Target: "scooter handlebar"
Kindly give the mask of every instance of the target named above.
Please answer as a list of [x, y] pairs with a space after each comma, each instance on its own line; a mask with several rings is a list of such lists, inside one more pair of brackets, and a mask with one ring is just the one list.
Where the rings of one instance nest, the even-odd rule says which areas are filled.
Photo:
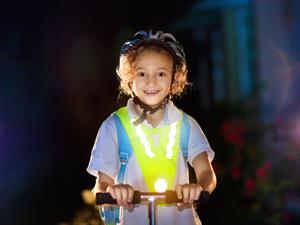
[[[135, 191], [133, 197], [132, 204], [139, 204], [141, 201], [141, 196], [145, 197], [146, 196], [150, 196], [155, 198], [155, 196], [164, 196], [164, 200], [165, 202], [170, 204], [175, 203], [180, 203], [183, 201], [182, 200], [177, 198], [177, 196], [176, 192], [172, 191], [168, 191], [161, 193], [142, 193], [138, 191]], [[96, 203], [97, 205], [110, 204], [117, 204], [116, 200], [109, 194], [111, 193], [96, 193]], [[194, 201], [194, 204], [200, 204], [198, 203], [204, 204], [208, 204], [210, 199], [209, 192], [207, 191], [202, 191], [198, 200]]]
[[[176, 192], [172, 191], [166, 191], [165, 194], [166, 195], [165, 202], [168, 203], [182, 203], [182, 199], [178, 199], [177, 196]], [[199, 199], [194, 201], [194, 204], [208, 204], [210, 199], [209, 192], [207, 191], [202, 191], [200, 195]]]
[[[110, 193], [96, 193], [96, 205], [111, 204], [117, 204], [117, 203], [116, 199], [113, 198]], [[134, 204], [139, 204], [141, 201], [141, 193], [138, 191], [134, 191], [133, 199], [131, 203]]]

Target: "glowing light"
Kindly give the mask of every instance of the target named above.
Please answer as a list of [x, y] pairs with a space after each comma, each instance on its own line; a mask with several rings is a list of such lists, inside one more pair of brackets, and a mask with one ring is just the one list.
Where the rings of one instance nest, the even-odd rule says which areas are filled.
[[95, 196], [93, 192], [91, 191], [93, 190], [85, 189], [81, 191], [81, 196], [85, 203], [89, 205], [94, 205], [95, 203]]
[[173, 153], [172, 149], [175, 143], [175, 137], [177, 130], [176, 131], [177, 120], [175, 123], [171, 124], [171, 130], [169, 134], [169, 141], [166, 147], [166, 152], [167, 150], [166, 157], [166, 158], [171, 159], [173, 155]]
[[167, 183], [165, 179], [159, 178], [161, 179], [157, 179], [154, 185], [155, 190], [160, 193], [166, 191], [167, 189]]
[[149, 141], [148, 143], [147, 137], [142, 130], [140, 125], [139, 125], [137, 126], [136, 127], [136, 133], [138, 137], [139, 137], [141, 142], [144, 146], [145, 148], [145, 152], [148, 156], [148, 157], [152, 158], [156, 156], [155, 155], [151, 150], [151, 147]]
[[[141, 143], [144, 147], [145, 152], [148, 157], [153, 158], [157, 155], [152, 151], [151, 146], [148, 140], [147, 141], [147, 136], [143, 131], [141, 127], [141, 125], [139, 125], [135, 127], [137, 136], [139, 137]], [[171, 124], [170, 129], [170, 131], [168, 135], [169, 140], [166, 146], [166, 158], [171, 159], [173, 155], [173, 148], [175, 143], [176, 137], [175, 138], [177, 131], [176, 127], [177, 125], [177, 120], [175, 123]], [[133, 120], [130, 121], [133, 122]]]

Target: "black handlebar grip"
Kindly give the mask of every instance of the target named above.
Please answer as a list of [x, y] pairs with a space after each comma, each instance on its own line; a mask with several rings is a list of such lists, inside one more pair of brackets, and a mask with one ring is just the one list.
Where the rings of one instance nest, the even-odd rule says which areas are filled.
[[117, 204], [116, 200], [113, 198], [112, 197], [110, 194], [111, 193], [96, 193], [96, 203], [97, 205], [108, 204]]
[[139, 204], [141, 201], [141, 192], [139, 191], [134, 191], [134, 193], [133, 198], [131, 203], [134, 204]]
[[[111, 204], [117, 204], [117, 201], [109, 194], [111, 193], [96, 193], [96, 205]], [[133, 197], [132, 204], [136, 204], [140, 203], [141, 199], [141, 195], [139, 191], [135, 191]]]
[[[165, 192], [166, 196], [165, 201], [167, 203], [182, 203], [182, 199], [178, 199], [175, 191], [167, 191]], [[194, 201], [194, 204], [208, 204], [210, 199], [209, 192], [207, 191], [202, 191], [198, 200]]]

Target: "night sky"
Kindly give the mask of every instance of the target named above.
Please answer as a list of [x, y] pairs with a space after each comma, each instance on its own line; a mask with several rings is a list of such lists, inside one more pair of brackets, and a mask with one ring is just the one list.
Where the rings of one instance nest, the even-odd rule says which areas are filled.
[[102, 121], [125, 102], [125, 98], [118, 100], [118, 83], [115, 72], [120, 45], [135, 31], [141, 29], [161, 29], [165, 30], [183, 16], [195, 1], [130, 1], [65, 1], [41, 1], [37, 3], [26, 1], [17, 1], [13, 0], [8, 3], [1, 3], [0, 12], [0, 128], [0, 194], [0, 224], [6, 225], [21, 224], [55, 224], [61, 221], [69, 221], [77, 210], [83, 205], [80, 194], [81, 190], [93, 187], [94, 178], [85, 172], [96, 133]]

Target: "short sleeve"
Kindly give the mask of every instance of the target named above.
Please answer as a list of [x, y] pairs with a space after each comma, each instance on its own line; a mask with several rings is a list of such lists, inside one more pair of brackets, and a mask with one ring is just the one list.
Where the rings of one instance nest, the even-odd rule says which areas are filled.
[[117, 139], [117, 134], [115, 122], [113, 116], [109, 116], [101, 125], [96, 137], [94, 145], [92, 149], [89, 164], [87, 168], [87, 172], [97, 177], [98, 171], [102, 172], [114, 179], [118, 172], [119, 164], [118, 146]]
[[189, 141], [188, 156], [188, 160], [191, 165], [194, 158], [199, 154], [205, 151], [207, 152], [210, 163], [213, 160], [214, 156], [214, 152], [211, 148], [209, 143], [203, 131], [200, 126], [195, 119], [189, 116], [189, 120], [191, 127]]

